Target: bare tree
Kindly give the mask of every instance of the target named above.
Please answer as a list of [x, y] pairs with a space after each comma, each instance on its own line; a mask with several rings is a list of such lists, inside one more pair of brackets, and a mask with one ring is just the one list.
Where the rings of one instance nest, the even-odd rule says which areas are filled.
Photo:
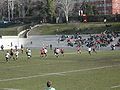
[[[0, 19], [5, 18], [3, 17], [8, 18], [8, 15], [9, 17], [12, 16], [12, 19], [14, 14], [14, 17], [22, 17], [23, 18], [27, 16], [30, 16], [30, 11], [33, 6], [32, 6], [34, 2], [40, 1], [44, 1], [44, 2], [47, 0], [13, 0], [14, 2], [14, 8], [11, 9], [13, 10], [7, 10], [9, 9], [8, 2], [8, 1], [12, 1], [10, 0], [0, 0]], [[9, 15], [10, 13], [8, 12], [12, 11], [14, 12], [10, 12], [13, 14], [11, 15]]]
[[29, 14], [30, 9], [34, 6], [32, 6], [34, 2], [39, 1], [43, 1], [41, 0], [17, 0], [19, 1], [15, 0], [18, 2], [19, 8], [19, 13], [20, 13], [22, 17], [29, 16], [30, 12]]
[[69, 20], [69, 12], [73, 9], [75, 1], [76, 0], [56, 0], [56, 3], [59, 8], [62, 9], [65, 15], [66, 21], [67, 24]]
[[0, 18], [3, 19], [4, 17], [8, 17], [7, 16], [8, 5], [7, 0], [0, 0]]
[[31, 6], [32, 0], [19, 0], [15, 2], [19, 3], [18, 4], [19, 8], [19, 16], [24, 18], [28, 13], [29, 15], [29, 9]]

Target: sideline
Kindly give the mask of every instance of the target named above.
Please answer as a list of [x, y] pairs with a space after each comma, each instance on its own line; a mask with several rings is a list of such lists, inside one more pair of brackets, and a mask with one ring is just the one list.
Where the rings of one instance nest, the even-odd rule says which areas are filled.
[[120, 64], [118, 65], [114, 65], [108, 66], [98, 67], [85, 69], [74, 70], [61, 72], [51, 73], [42, 74], [30, 76], [22, 77], [15, 78], [5, 79], [0, 79], [0, 82], [12, 81], [16, 80], [29, 79], [38, 77], [42, 76], [40, 77], [45, 76], [58, 75], [62, 74], [71, 73], [79, 72], [88, 71], [97, 70], [101, 69], [110, 68], [118, 66], [120, 66]]
[[118, 86], [114, 86], [110, 87], [113, 89], [116, 88], [120, 88], [120, 85], [116, 85]]

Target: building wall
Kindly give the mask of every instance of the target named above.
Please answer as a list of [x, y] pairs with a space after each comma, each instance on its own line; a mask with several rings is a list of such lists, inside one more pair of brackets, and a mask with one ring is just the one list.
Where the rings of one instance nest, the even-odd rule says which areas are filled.
[[120, 14], [120, 0], [81, 0], [77, 0], [77, 3], [79, 1], [81, 4], [83, 1], [91, 4], [91, 5], [95, 5], [97, 8], [99, 14], [106, 14], [104, 15], [109, 14], [116, 14], [116, 13]]
[[112, 0], [112, 13], [115, 14], [117, 13], [120, 14], [120, 0]]
[[[13, 48], [14, 50], [15, 46], [17, 46], [19, 50], [22, 43], [23, 46], [25, 42], [27, 42], [26, 38], [20, 38], [17, 36], [2, 36], [2, 38], [0, 38], [0, 46], [3, 45], [4, 47], [4, 49], [9, 49]], [[12, 42], [12, 47], [11, 45]], [[0, 49], [1, 51], [1, 47]]]
[[111, 11], [112, 7], [112, 1], [110, 0], [90, 0], [90, 3], [91, 1], [93, 5], [96, 5], [97, 9], [99, 14], [106, 14], [104, 15], [108, 14], [112, 14], [112, 9]]

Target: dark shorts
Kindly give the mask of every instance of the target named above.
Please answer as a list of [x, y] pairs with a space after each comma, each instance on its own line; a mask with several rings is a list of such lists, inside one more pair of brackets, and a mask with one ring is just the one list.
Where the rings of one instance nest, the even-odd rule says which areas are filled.
[[9, 54], [12, 56], [13, 56], [13, 53]]
[[10, 58], [6, 57], [5, 56], [6, 60], [7, 60]]
[[55, 54], [58, 54], [56, 51]]
[[44, 53], [41, 53], [42, 56]]

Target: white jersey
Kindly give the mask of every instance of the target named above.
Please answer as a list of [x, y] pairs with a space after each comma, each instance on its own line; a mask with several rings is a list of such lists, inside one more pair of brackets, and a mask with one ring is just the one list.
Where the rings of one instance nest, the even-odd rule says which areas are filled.
[[47, 53], [48, 52], [47, 49], [44, 49], [44, 52]]
[[89, 48], [88, 47], [88, 51], [91, 51], [93, 49]]
[[28, 53], [28, 55], [32, 56], [31, 55], [31, 50], [29, 48]]
[[60, 49], [56, 49], [56, 52], [59, 53], [60, 53]]
[[17, 52], [16, 50], [15, 55], [18, 56], [19, 54], [18, 50]]
[[51, 87], [49, 87], [44, 90], [55, 90], [55, 88]]
[[10, 54], [8, 53], [6, 53], [5, 57], [8, 58], [10, 57]]

